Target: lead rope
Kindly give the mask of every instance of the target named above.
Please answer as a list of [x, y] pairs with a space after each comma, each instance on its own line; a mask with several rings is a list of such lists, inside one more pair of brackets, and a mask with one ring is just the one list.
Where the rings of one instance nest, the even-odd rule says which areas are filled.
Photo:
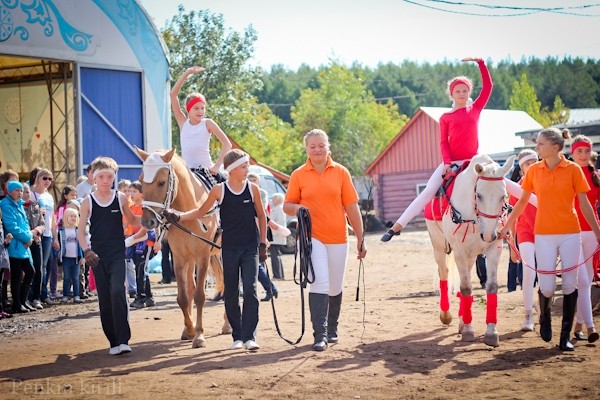
[[[304, 335], [306, 323], [305, 322], [305, 310], [304, 289], [310, 284], [314, 282], [314, 270], [311, 259], [312, 248], [311, 235], [311, 221], [310, 214], [307, 208], [301, 207], [297, 213], [298, 224], [297, 227], [297, 241], [294, 253], [294, 270], [293, 268], [294, 281], [300, 288], [301, 318], [301, 333], [299, 338], [294, 342], [288, 339], [283, 336], [279, 325], [274, 302], [274, 295], [271, 299], [271, 302], [275, 326], [278, 334], [283, 340], [291, 345], [295, 345], [299, 343]], [[300, 261], [298, 268], [298, 257]], [[298, 280], [296, 275], [298, 272]]]

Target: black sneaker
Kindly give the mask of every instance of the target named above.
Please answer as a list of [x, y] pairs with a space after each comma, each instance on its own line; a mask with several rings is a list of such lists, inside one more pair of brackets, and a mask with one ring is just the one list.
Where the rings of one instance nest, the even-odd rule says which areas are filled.
[[390, 241], [393, 236], [400, 235], [401, 231], [399, 231], [397, 232], [390, 228], [381, 238], [380, 241], [382, 242], [386, 242]]
[[139, 309], [146, 307], [146, 305], [144, 299], [139, 298], [130, 304], [131, 309], [132, 308]]
[[152, 307], [156, 305], [155, 300], [154, 302], [153, 298], [147, 298], [144, 303], [146, 307]]

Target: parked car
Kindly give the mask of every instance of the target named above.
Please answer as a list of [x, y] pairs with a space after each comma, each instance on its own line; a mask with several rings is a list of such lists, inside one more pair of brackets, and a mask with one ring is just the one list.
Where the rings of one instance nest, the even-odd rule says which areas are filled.
[[[265, 168], [257, 165], [250, 165], [250, 172], [254, 173], [260, 176], [260, 185], [268, 194], [269, 203], [272, 208], [272, 196], [276, 193], [281, 193], [285, 196], [286, 190], [284, 186], [278, 181], [272, 173]], [[287, 228], [291, 231], [291, 235], [288, 236], [286, 246], [282, 248], [282, 252], [286, 254], [293, 254], [296, 246], [296, 234], [297, 220], [296, 216], [287, 216], [286, 221]]]

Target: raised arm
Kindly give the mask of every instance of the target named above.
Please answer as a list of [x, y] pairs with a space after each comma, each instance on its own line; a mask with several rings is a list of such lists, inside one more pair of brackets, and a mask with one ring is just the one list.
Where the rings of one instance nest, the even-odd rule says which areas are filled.
[[171, 106], [173, 114], [177, 122], [180, 130], [187, 118], [182, 109], [180, 103], [179, 98], [179, 94], [183, 85], [187, 79], [190, 75], [204, 71], [205, 67], [195, 66], [187, 69], [184, 72], [175, 83], [172, 88], [170, 94]]
[[484, 60], [481, 58], [466, 57], [461, 61], [466, 62], [473, 61], [477, 63], [479, 68], [482, 81], [482, 89], [479, 95], [475, 101], [474, 100], [473, 106], [478, 108], [483, 109], [487, 103], [491, 95], [493, 87], [492, 79]]

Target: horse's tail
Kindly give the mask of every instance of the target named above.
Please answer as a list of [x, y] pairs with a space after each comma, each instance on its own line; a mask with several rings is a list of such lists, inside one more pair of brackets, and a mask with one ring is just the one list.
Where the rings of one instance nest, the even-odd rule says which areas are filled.
[[223, 294], [224, 292], [224, 278], [223, 267], [221, 258], [221, 254], [210, 255], [209, 269], [209, 273], [214, 277], [215, 281], [215, 288], [217, 292]]
[[448, 285], [449, 291], [452, 295], [459, 290], [460, 286], [460, 278], [453, 254], [449, 253], [446, 256], [446, 264], [448, 268]]

